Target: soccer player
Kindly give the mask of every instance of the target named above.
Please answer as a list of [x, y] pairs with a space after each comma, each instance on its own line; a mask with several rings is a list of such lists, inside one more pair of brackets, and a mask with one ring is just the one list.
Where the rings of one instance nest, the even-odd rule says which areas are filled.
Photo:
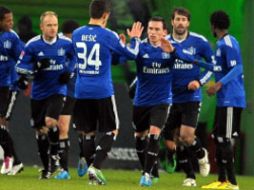
[[[68, 82], [67, 87], [67, 94], [63, 109], [59, 117], [58, 123], [59, 133], [59, 150], [60, 164], [61, 170], [55, 178], [58, 179], [70, 179], [70, 175], [68, 171], [68, 158], [70, 143], [68, 134], [71, 118], [75, 104], [74, 92], [75, 86], [76, 76], [75, 72], [72, 72], [70, 81]], [[72, 38], [72, 33], [75, 29], [79, 27], [79, 25], [76, 21], [72, 20], [67, 20], [63, 22], [62, 27], [62, 35], [70, 39]]]
[[1, 168], [1, 174], [15, 175], [23, 169], [23, 165], [20, 161], [15, 151], [13, 141], [10, 135], [8, 127], [8, 123], [16, 100], [17, 92], [16, 83], [17, 75], [15, 71], [15, 65], [22, 50], [23, 44], [20, 40], [17, 34], [12, 30], [13, 24], [13, 15], [11, 11], [5, 7], [0, 6], [0, 11], [0, 65], [0, 73], [1, 71], [0, 80], [0, 144], [4, 151], [4, 159], [3, 164]]
[[134, 99], [133, 116], [133, 121], [135, 130], [136, 146], [137, 152], [143, 171], [140, 181], [140, 186], [151, 186], [153, 182], [152, 178], [158, 176], [153, 176], [152, 172], [157, 163], [159, 148], [159, 141], [161, 130], [165, 123], [169, 110], [169, 105], [172, 103], [171, 94], [172, 68], [176, 58], [181, 58], [188, 59], [188, 55], [184, 54], [177, 44], [173, 43], [174, 47], [172, 45], [168, 40], [164, 39], [167, 33], [166, 26], [164, 19], [160, 17], [154, 17], [149, 20], [147, 32], [148, 38], [141, 43], [139, 47], [139, 52], [137, 58], [135, 59], [137, 68], [137, 74], [136, 91]]
[[240, 48], [237, 40], [228, 33], [230, 22], [229, 16], [223, 11], [216, 11], [211, 14], [210, 21], [211, 27], [213, 34], [217, 39], [215, 54], [216, 56], [216, 64], [221, 67], [221, 71], [215, 73], [215, 77], [216, 83], [207, 90], [208, 95], [217, 95], [217, 103], [215, 119], [215, 126], [213, 136], [216, 147], [216, 160], [218, 168], [218, 181], [212, 183], [208, 185], [202, 186], [202, 188], [211, 189], [223, 189], [240, 190], [236, 180], [234, 166], [234, 154], [232, 142], [233, 138], [238, 137], [240, 130], [240, 119], [242, 110], [246, 107], [245, 92], [243, 78], [243, 67]]
[[[186, 178], [183, 182], [183, 186], [196, 186], [195, 174], [189, 159], [190, 158], [189, 154], [192, 153], [198, 158], [200, 172], [202, 176], [208, 176], [210, 169], [207, 150], [203, 148], [199, 140], [195, 135], [195, 131], [197, 126], [198, 117], [201, 106], [201, 92], [200, 87], [208, 81], [212, 73], [213, 72], [207, 71], [201, 72], [200, 68], [196, 65], [187, 62], [180, 59], [176, 59], [173, 69], [172, 84], [173, 102], [168, 119], [165, 126], [164, 135], [167, 147], [169, 148], [172, 154], [177, 150], [177, 156], [182, 169], [183, 169], [186, 174]], [[172, 29], [172, 34], [168, 35], [168, 39], [173, 41], [180, 45], [184, 50], [192, 55], [197, 59], [201, 59], [202, 58], [211, 63], [213, 55], [212, 50], [206, 38], [198, 34], [191, 32], [188, 30], [190, 23], [191, 16], [188, 10], [181, 8], [177, 8], [173, 10], [171, 18]], [[179, 128], [179, 139], [174, 137], [176, 128]], [[176, 140], [178, 141], [176, 146]]]
[[76, 62], [76, 57], [74, 53], [74, 49], [72, 45], [71, 40], [63, 36], [57, 35], [58, 29], [58, 18], [56, 13], [51, 11], [45, 11], [40, 18], [40, 27], [42, 34], [31, 39], [26, 45], [24, 50], [21, 54], [20, 59], [16, 67], [17, 71], [21, 76], [19, 80], [21, 82], [26, 83], [27, 79], [31, 77], [33, 78], [32, 84], [31, 103], [32, 126], [36, 131], [36, 138], [38, 146], [38, 151], [43, 165], [43, 169], [41, 173], [40, 179], [48, 179], [56, 169], [58, 159], [59, 159], [58, 153], [59, 139], [58, 119], [64, 104], [64, 98], [67, 92], [67, 84], [70, 78], [70, 74], [73, 70]]
[[[89, 179], [90, 183], [101, 184], [106, 184], [106, 180], [101, 171], [101, 166], [112, 146], [112, 145], [116, 138], [119, 126], [119, 122], [114, 95], [111, 72], [111, 68], [112, 52], [130, 57], [135, 58], [137, 54], [137, 49], [139, 45], [139, 41], [135, 38], [131, 39], [133, 47], [126, 47], [121, 41], [116, 33], [104, 27], [106, 27], [110, 12], [110, 6], [107, 0], [92, 0], [89, 7], [90, 19], [89, 24], [74, 31], [72, 39], [78, 59], [78, 65], [77, 78], [75, 92], [75, 96], [77, 99], [74, 111], [74, 120], [78, 131], [83, 131], [84, 137], [83, 145], [84, 149], [84, 154], [86, 161], [89, 166], [88, 171]], [[134, 36], [140, 36], [142, 29], [141, 25], [136, 23], [132, 31]], [[95, 138], [97, 125], [99, 130], [102, 134], [102, 136], [98, 141], [97, 147], [95, 147]]]

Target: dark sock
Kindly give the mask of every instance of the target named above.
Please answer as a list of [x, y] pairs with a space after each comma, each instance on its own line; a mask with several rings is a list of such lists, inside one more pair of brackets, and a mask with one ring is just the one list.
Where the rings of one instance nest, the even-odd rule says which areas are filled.
[[175, 150], [167, 150], [167, 153], [166, 151], [168, 161], [171, 162], [173, 161], [173, 158], [176, 152]]
[[9, 132], [7, 131], [6, 126], [1, 125], [0, 130], [0, 145], [2, 146], [4, 153], [4, 157], [13, 157], [13, 149], [14, 151], [13, 142]]
[[83, 149], [84, 147], [83, 151], [83, 155], [85, 158], [88, 166], [89, 166], [93, 163], [95, 155], [95, 148], [96, 150], [95, 143], [95, 136], [91, 136], [85, 135], [83, 141]]
[[157, 160], [158, 159], [159, 147], [159, 136], [157, 135], [150, 135], [148, 142], [146, 151], [145, 164], [144, 171], [145, 173], [149, 173], [150, 174], [152, 170], [152, 168]]
[[48, 136], [46, 135], [36, 135], [36, 137], [38, 148], [38, 153], [42, 162], [42, 164], [44, 168], [44, 170], [48, 171], [49, 162], [48, 151], [49, 147]]
[[188, 147], [182, 146], [178, 146], [177, 151], [177, 157], [179, 162], [180, 168], [182, 168], [186, 175], [186, 178], [190, 178], [194, 179], [196, 178], [194, 172], [193, 166], [189, 158], [190, 158], [190, 153], [188, 149]]
[[147, 146], [147, 136], [143, 137], [136, 137], [136, 151], [139, 159], [140, 165], [141, 163], [142, 170], [144, 170], [145, 156], [146, 151], [145, 150]]
[[156, 161], [155, 162], [152, 168], [151, 175], [154, 177], [159, 178], [159, 164], [158, 160]]
[[48, 134], [49, 141], [50, 145], [50, 155], [57, 155], [59, 146], [59, 131], [58, 127], [52, 127], [54, 128], [50, 128]]
[[68, 164], [69, 152], [70, 142], [68, 138], [66, 139], [60, 139], [59, 142], [59, 153], [60, 161], [60, 165], [63, 170], [68, 171]]
[[225, 163], [222, 162], [222, 158], [223, 160], [222, 156], [224, 149], [223, 151], [223, 147], [222, 143], [221, 145], [218, 143], [216, 143], [216, 161], [218, 169], [218, 181], [223, 182], [227, 181], [226, 180], [226, 168]]
[[103, 161], [104, 161], [107, 156], [107, 154], [111, 149], [112, 145], [114, 141], [114, 134], [109, 133], [111, 134], [106, 134], [103, 136], [101, 138], [96, 148], [95, 158], [94, 159], [93, 166], [98, 169], [100, 169]]
[[195, 156], [199, 159], [203, 158], [205, 155], [205, 153], [202, 147], [202, 146], [200, 141], [197, 137], [189, 147], [190, 151], [192, 151]]
[[84, 157], [84, 144], [83, 146], [84, 142], [84, 135], [83, 134], [79, 134], [78, 138], [79, 142], [80, 154], [80, 158], [83, 157]]

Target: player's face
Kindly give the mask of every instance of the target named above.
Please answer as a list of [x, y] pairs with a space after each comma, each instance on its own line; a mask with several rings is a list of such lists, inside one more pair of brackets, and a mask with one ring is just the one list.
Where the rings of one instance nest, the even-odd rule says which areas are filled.
[[166, 33], [166, 31], [167, 30], [163, 29], [163, 23], [160, 21], [149, 21], [147, 31], [148, 38], [150, 43], [154, 45], [158, 44], [163, 37], [165, 37]]
[[180, 15], [176, 13], [175, 12], [175, 16], [173, 20], [171, 20], [172, 28], [173, 26], [173, 31], [178, 35], [183, 35], [187, 32], [188, 32], [189, 25], [190, 23], [187, 17], [182, 15]]
[[12, 13], [8, 13], [6, 14], [5, 14], [4, 18], [1, 22], [0, 20], [0, 26], [1, 30], [8, 31], [13, 28], [14, 21], [13, 20], [13, 15]]
[[44, 37], [48, 40], [55, 38], [57, 34], [58, 30], [58, 20], [56, 16], [52, 15], [46, 15], [41, 23], [40, 27]]

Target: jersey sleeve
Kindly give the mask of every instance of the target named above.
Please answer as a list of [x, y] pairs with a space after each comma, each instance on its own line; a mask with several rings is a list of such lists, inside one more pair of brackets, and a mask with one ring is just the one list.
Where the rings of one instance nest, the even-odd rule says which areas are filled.
[[31, 46], [27, 45], [29, 46], [25, 46], [24, 50], [21, 53], [18, 61], [16, 67], [16, 71], [19, 73], [17, 74], [28, 75], [32, 75], [34, 72], [34, 67], [32, 63], [32, 61], [33, 55]]
[[[207, 42], [209, 41], [202, 41], [202, 43], [200, 42], [201, 47], [200, 56], [207, 62], [212, 63], [210, 64], [215, 64], [215, 59], [213, 53], [213, 52], [209, 43]], [[213, 73], [207, 69], [205, 69], [205, 70], [201, 72], [199, 80], [200, 84], [203, 85], [209, 81]]]
[[13, 41], [13, 45], [11, 53], [11, 56], [15, 59], [13, 60], [18, 61], [20, 55], [24, 47], [24, 43], [20, 40], [18, 36], [15, 36], [15, 37]]
[[105, 44], [114, 52], [121, 55], [125, 56], [129, 59], [134, 59], [137, 57], [139, 50], [139, 48], [140, 40], [136, 38], [132, 38], [129, 46], [127, 46], [121, 42], [121, 41], [117, 34], [113, 32], [111, 32], [105, 40]]
[[77, 58], [75, 52], [74, 47], [71, 42], [70, 45], [68, 47], [67, 53], [67, 57], [68, 63], [66, 69], [67, 72], [73, 72], [76, 64], [77, 62]]

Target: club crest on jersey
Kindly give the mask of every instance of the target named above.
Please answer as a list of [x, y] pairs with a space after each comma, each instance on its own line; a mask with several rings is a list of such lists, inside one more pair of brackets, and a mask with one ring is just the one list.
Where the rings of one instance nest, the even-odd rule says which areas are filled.
[[60, 49], [59, 48], [57, 52], [58, 56], [64, 56], [65, 54], [65, 49], [61, 48]]
[[163, 52], [162, 55], [162, 59], [169, 59], [170, 58], [170, 54], [168, 53]]
[[8, 40], [4, 41], [4, 48], [7, 49], [11, 49], [12, 45], [12, 42]]

